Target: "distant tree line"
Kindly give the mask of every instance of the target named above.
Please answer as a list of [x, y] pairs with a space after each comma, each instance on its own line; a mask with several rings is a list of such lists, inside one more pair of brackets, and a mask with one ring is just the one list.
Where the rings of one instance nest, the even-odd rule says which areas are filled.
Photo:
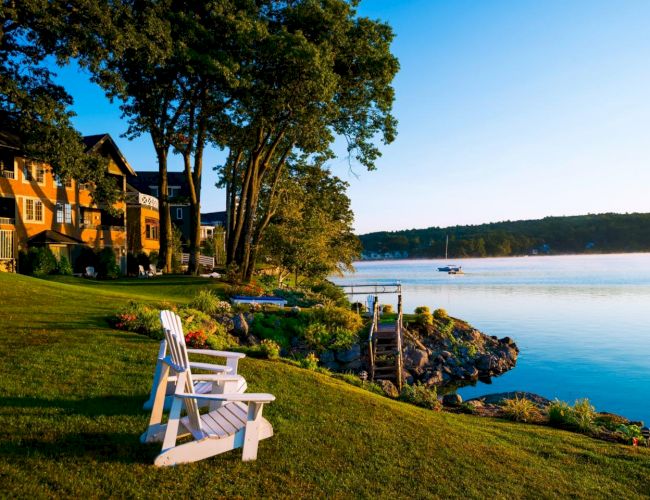
[[364, 253], [407, 252], [410, 258], [444, 257], [447, 235], [449, 239], [448, 250], [449, 257], [479, 257], [581, 253], [601, 253], [650, 251], [650, 213], [615, 214], [608, 213], [591, 215], [562, 217], [548, 217], [538, 220], [508, 221], [478, 225], [456, 226], [444, 228], [436, 227], [389, 232], [376, 232], [360, 236]]

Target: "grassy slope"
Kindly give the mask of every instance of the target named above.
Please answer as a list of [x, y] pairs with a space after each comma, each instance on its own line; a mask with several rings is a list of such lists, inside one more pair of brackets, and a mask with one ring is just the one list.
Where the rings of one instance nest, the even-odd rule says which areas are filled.
[[[471, 496], [545, 497], [574, 495], [588, 497], [624, 496], [630, 498], [648, 495], [650, 482], [650, 452], [597, 441], [561, 431], [468, 416], [435, 413], [379, 397], [327, 377], [279, 363], [245, 359], [242, 369], [251, 390], [275, 393], [277, 401], [264, 409], [277, 434], [261, 444], [257, 462], [242, 464], [238, 450], [188, 466], [159, 470], [150, 465], [160, 447], [140, 445], [137, 437], [145, 429], [148, 415], [141, 410], [151, 379], [157, 343], [146, 338], [109, 329], [104, 318], [127, 299], [128, 283], [99, 285], [76, 281], [56, 283], [0, 273], [0, 372], [4, 375], [0, 389], [0, 478], [3, 495], [38, 496], [215, 496], [219, 495], [270, 496]], [[179, 289], [182, 279], [133, 286], [140, 295], [181, 299], [192, 294]]]

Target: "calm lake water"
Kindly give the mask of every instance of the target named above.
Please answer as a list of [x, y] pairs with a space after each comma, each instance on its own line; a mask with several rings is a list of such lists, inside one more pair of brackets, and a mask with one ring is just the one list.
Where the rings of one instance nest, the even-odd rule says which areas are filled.
[[[517, 390], [524, 390], [571, 402], [578, 398], [588, 397], [598, 410], [620, 413], [632, 419], [650, 420], [650, 254], [603, 255], [472, 259], [453, 259], [449, 263], [462, 265], [465, 275], [452, 276], [435, 270], [446, 263], [441, 260], [389, 261], [359, 262], [355, 264], [356, 272], [343, 278], [332, 278], [338, 284], [386, 283], [398, 280], [402, 283], [405, 313], [425, 304], [432, 309], [443, 307], [451, 315], [465, 320], [488, 335], [513, 337], [520, 349], [517, 366], [506, 374], [493, 379], [492, 384], [479, 383], [459, 390], [464, 399], [490, 393]], [[386, 295], [379, 301], [396, 303], [396, 296]], [[365, 296], [355, 299], [365, 301]]]

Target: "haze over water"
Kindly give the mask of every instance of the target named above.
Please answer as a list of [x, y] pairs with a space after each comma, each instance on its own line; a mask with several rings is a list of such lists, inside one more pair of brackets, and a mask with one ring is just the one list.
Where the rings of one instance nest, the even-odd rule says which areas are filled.
[[[446, 309], [450, 315], [465, 320], [488, 335], [513, 337], [520, 349], [517, 366], [508, 373], [494, 379], [491, 385], [479, 383], [474, 387], [461, 388], [459, 392], [465, 399], [489, 393], [517, 390], [524, 390], [571, 402], [578, 398], [588, 397], [598, 410], [622, 414], [632, 419], [650, 420], [650, 254], [599, 255], [468, 259], [450, 259], [449, 263], [462, 265], [465, 275], [453, 276], [437, 271], [437, 267], [445, 264], [444, 260], [380, 261], [355, 263], [356, 273], [342, 278], [331, 278], [336, 283], [384, 283], [398, 280], [402, 283], [405, 313], [420, 305]], [[380, 296], [380, 301], [396, 303], [395, 295]]]

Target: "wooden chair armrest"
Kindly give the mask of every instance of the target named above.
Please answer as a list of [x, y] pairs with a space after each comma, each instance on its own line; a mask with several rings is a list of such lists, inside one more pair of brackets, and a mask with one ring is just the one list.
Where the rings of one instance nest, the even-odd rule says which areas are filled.
[[192, 373], [192, 379], [195, 381], [239, 381], [241, 377], [237, 375], [223, 374], [196, 374]]
[[198, 349], [187, 349], [187, 354], [198, 354], [217, 357], [232, 358], [240, 359], [246, 357], [246, 354], [242, 353], [225, 351], [221, 351]]
[[190, 368], [206, 370], [216, 372], [228, 373], [232, 372], [232, 368], [224, 365], [219, 365], [206, 363], [196, 362], [189, 362]]
[[220, 401], [241, 402], [264, 403], [268, 403], [276, 400], [274, 395], [262, 393], [245, 393], [241, 394], [237, 393], [219, 394], [193, 394], [182, 393], [178, 394], [175, 394], [174, 397], [185, 399], [190, 399], [207, 400]]

